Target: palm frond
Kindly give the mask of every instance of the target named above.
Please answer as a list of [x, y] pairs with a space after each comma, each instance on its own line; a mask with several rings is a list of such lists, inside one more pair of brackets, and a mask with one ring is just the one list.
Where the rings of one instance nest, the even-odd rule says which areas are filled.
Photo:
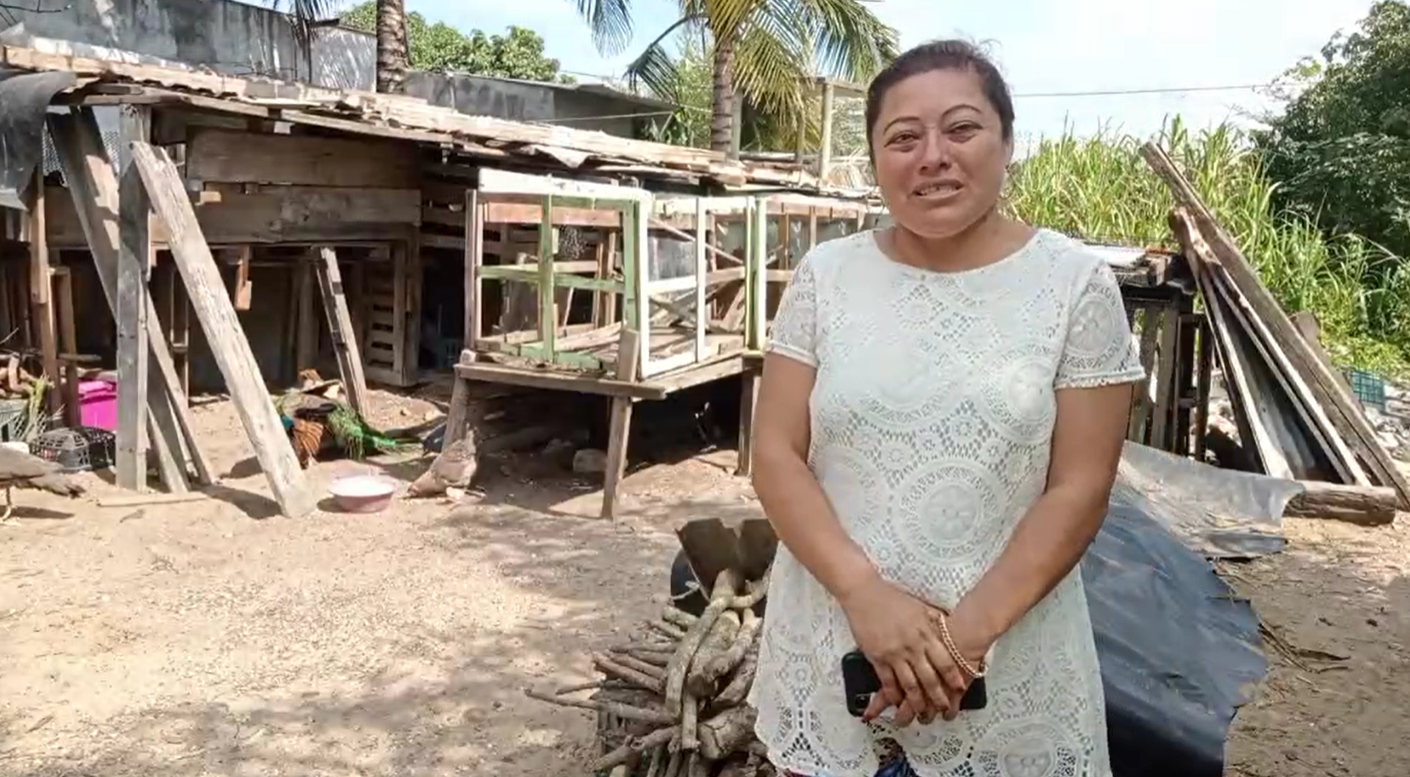
[[717, 40], [733, 37], [738, 39], [751, 19], [759, 9], [767, 4], [768, 0], [698, 0], [705, 22]]
[[861, 83], [868, 81], [899, 54], [899, 40], [897, 31], [880, 20], [868, 6], [870, 0], [769, 0], [770, 5], [777, 6], [782, 13], [800, 20], [807, 28], [809, 37], [814, 41], [818, 69], [824, 73]]
[[766, 112], [790, 118], [800, 113], [803, 105], [803, 92], [799, 84], [804, 75], [802, 65], [806, 60], [807, 43], [806, 32], [797, 19], [779, 15], [776, 8], [765, 6], [758, 11], [737, 41], [735, 67], [735, 88], [757, 107]]
[[595, 46], [603, 56], [612, 56], [621, 52], [631, 40], [633, 31], [633, 20], [631, 10], [631, 0], [574, 0], [579, 14], [587, 21]]
[[661, 99], [678, 103], [680, 99], [679, 91], [680, 79], [678, 63], [663, 43], [679, 30], [699, 20], [697, 16], [687, 15], [672, 24], [644, 49], [642, 53], [626, 67], [625, 76], [633, 89], [644, 84], [651, 94]]

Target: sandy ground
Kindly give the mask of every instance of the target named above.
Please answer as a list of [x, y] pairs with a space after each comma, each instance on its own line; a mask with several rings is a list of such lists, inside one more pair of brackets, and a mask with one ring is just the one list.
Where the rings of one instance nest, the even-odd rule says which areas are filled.
[[[229, 405], [215, 404], [195, 411], [224, 484], [220, 499], [180, 505], [102, 508], [96, 499], [117, 489], [87, 474], [94, 495], [77, 502], [17, 491], [21, 526], [0, 528], [0, 775], [192, 777], [199, 775], [494, 775], [498, 777], [580, 775], [595, 729], [590, 713], [553, 707], [524, 697], [523, 688], [589, 679], [588, 651], [615, 642], [664, 604], [675, 543], [670, 527], [684, 517], [758, 510], [746, 483], [732, 475], [735, 454], [724, 450], [637, 471], [627, 479], [620, 522], [600, 522], [597, 487], [524, 456], [494, 466], [478, 505], [400, 501], [384, 514], [359, 517], [326, 510], [302, 521], [279, 518]], [[1237, 720], [1229, 751], [1230, 774], [1249, 777], [1410, 774], [1409, 722], [1398, 707], [1410, 694], [1405, 645], [1410, 644], [1410, 533], [1404, 524], [1376, 531], [1310, 521], [1289, 521], [1290, 548], [1278, 557], [1228, 567], [1229, 574], [1287, 645], [1257, 697]], [[375, 392], [380, 424], [395, 426], [422, 422], [432, 405]], [[334, 460], [309, 470], [316, 489], [339, 474], [374, 466]], [[420, 466], [392, 463], [380, 468], [408, 479]]]

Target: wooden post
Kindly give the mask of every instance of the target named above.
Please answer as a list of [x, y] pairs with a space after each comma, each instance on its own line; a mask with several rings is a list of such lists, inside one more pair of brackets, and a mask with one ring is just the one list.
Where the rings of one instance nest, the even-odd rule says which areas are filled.
[[[116, 463], [117, 484], [123, 488], [140, 491], [146, 489], [146, 413], [145, 388], [148, 384], [148, 312], [151, 305], [147, 283], [152, 251], [149, 232], [150, 204], [143, 184], [135, 167], [129, 163], [121, 172], [119, 188], [119, 212], [121, 247], [118, 259], [117, 288], [117, 361], [119, 382]], [[148, 140], [150, 127], [150, 110], [143, 106], [123, 105], [122, 110], [122, 147]]]
[[[119, 220], [119, 184], [107, 156], [95, 119], [90, 111], [81, 109], [70, 115], [50, 114], [48, 121], [57, 154], [75, 204], [78, 219], [83, 229], [110, 312], [117, 318], [117, 281], [120, 249]], [[150, 355], [155, 368], [149, 371], [150, 379], [146, 391], [147, 406], [160, 431], [152, 440], [164, 473], [183, 470], [175, 460], [184, 447], [201, 483], [214, 484], [213, 471], [199, 447], [188, 405], [159, 321], [149, 299], [147, 318]], [[169, 491], [178, 492], [186, 487], [184, 477], [165, 483]]]
[[139, 172], [153, 207], [168, 228], [170, 250], [184, 281], [193, 306], [261, 466], [267, 477], [273, 494], [287, 517], [301, 517], [313, 512], [314, 503], [289, 440], [271, 402], [260, 370], [243, 332], [180, 177], [165, 151], [143, 142], [132, 143], [133, 164]]
[[464, 303], [463, 350], [473, 350], [475, 342], [481, 336], [482, 300], [479, 272], [484, 253], [484, 214], [479, 203], [478, 190], [467, 189], [465, 195], [465, 222], [466, 226], [464, 264]]
[[[627, 396], [613, 396], [609, 422], [609, 441], [604, 478], [604, 492], [601, 515], [604, 519], [615, 519], [617, 490], [625, 475], [631, 422], [633, 399]], [[641, 364], [638, 355], [641, 344], [639, 334], [628, 328], [623, 328], [618, 345], [616, 377], [622, 381], [635, 381]], [[642, 308], [646, 307], [643, 295]]]
[[744, 368], [741, 374], [741, 393], [738, 444], [738, 457], [736, 474], [748, 478], [752, 472], [753, 433], [755, 410], [758, 398], [760, 379], [760, 368], [751, 363], [750, 359], [746, 358]]
[[[452, 394], [446, 418], [441, 450], [444, 451], [467, 434], [468, 411], [470, 398], [469, 380], [453, 372]], [[467, 363], [475, 358], [474, 352], [462, 351], [460, 363]]]
[[555, 305], [554, 247], [552, 221], [552, 195], [542, 197], [541, 208], [541, 218], [539, 226], [538, 257], [538, 320], [540, 337], [549, 362], [553, 361], [556, 350], [557, 331], [558, 323]]
[[238, 257], [236, 267], [236, 275], [232, 295], [233, 304], [237, 311], [249, 311], [252, 300], [252, 285], [249, 278], [250, 264], [252, 256], [252, 246], [248, 245], [237, 246]]
[[60, 267], [53, 270], [54, 286], [52, 291], [55, 313], [59, 327], [59, 344], [64, 371], [63, 388], [65, 422], [71, 427], [81, 426], [81, 398], [79, 392], [79, 354], [73, 305], [71, 272], [68, 267]]
[[624, 281], [624, 305], [623, 314], [624, 328], [637, 330], [636, 346], [638, 364], [634, 376], [644, 371], [650, 350], [650, 308], [647, 292], [649, 262], [647, 256], [649, 251], [648, 210], [642, 202], [636, 201], [625, 206], [624, 219], [623, 271]]
[[[1178, 397], [1174, 384], [1175, 372], [1177, 364], [1178, 328], [1179, 311], [1174, 303], [1165, 303], [1160, 308], [1160, 319], [1158, 374], [1156, 381], [1157, 395], [1155, 404], [1150, 445], [1166, 452], [1172, 452], [1173, 447], [1168, 434], [1175, 403]], [[1154, 308], [1147, 308], [1148, 315], [1154, 312]]]
[[36, 167], [31, 193], [28, 232], [30, 252], [29, 284], [31, 316], [39, 340], [43, 369], [51, 385], [44, 397], [46, 410], [51, 413], [57, 409], [57, 386], [60, 380], [53, 310], [51, 303], [51, 275], [45, 217], [45, 192], [42, 160]]
[[695, 252], [694, 325], [695, 330], [694, 357], [696, 362], [704, 361], [707, 342], [707, 332], [710, 320], [706, 307], [706, 287], [708, 259], [706, 237], [709, 217], [706, 198], [696, 198]]
[[331, 339], [340, 372], [340, 376], [352, 407], [361, 416], [366, 417], [370, 409], [362, 363], [343, 289], [337, 255], [333, 248], [325, 246], [320, 249], [320, 262], [317, 268], [317, 275]]
[[823, 87], [822, 100], [822, 110], [821, 135], [818, 161], [816, 170], [819, 179], [824, 179], [830, 171], [832, 148], [832, 136], [835, 95], [835, 87], [830, 83], [825, 83]]
[[1212, 375], [1212, 363], [1215, 347], [1207, 318], [1202, 317], [1197, 330], [1198, 360], [1196, 375], [1196, 393], [1194, 420], [1194, 459], [1203, 463], [1206, 451], [1206, 441], [1210, 404], [1210, 394]]
[[317, 320], [314, 315], [314, 268], [310, 257], [302, 257], [298, 260], [296, 281], [297, 297], [296, 359], [296, 373], [312, 368], [316, 368], [318, 360], [319, 329]]

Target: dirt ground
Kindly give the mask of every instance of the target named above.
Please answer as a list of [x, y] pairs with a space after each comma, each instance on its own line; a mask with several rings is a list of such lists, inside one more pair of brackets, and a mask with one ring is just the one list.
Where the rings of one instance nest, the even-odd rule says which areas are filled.
[[[223, 482], [218, 499], [178, 505], [103, 508], [97, 499], [120, 492], [94, 475], [83, 476], [93, 493], [76, 503], [28, 491], [16, 492], [20, 525], [0, 528], [0, 775], [191, 777], [199, 775], [495, 775], [499, 777], [581, 775], [594, 732], [592, 715], [527, 699], [523, 688], [590, 679], [589, 651], [617, 641], [666, 602], [673, 522], [690, 516], [757, 511], [746, 481], [733, 476], [734, 452], [716, 451], [635, 471], [626, 481], [621, 520], [600, 522], [598, 486], [529, 457], [509, 457], [494, 466], [478, 504], [400, 500], [381, 515], [348, 515], [326, 508], [304, 520], [280, 518], [228, 403], [197, 407], [198, 424]], [[1410, 695], [1410, 583], [1410, 532], [1404, 523], [1376, 530], [1290, 519], [1288, 549], [1280, 555], [1226, 569], [1285, 644], [1268, 679], [1237, 719], [1229, 750], [1229, 774], [1247, 777], [1410, 774], [1409, 721], [1399, 707]], [[430, 403], [374, 392], [375, 422], [387, 427], [419, 424], [437, 412]], [[338, 474], [372, 468], [408, 480], [422, 465], [329, 461], [309, 471], [318, 494]]]

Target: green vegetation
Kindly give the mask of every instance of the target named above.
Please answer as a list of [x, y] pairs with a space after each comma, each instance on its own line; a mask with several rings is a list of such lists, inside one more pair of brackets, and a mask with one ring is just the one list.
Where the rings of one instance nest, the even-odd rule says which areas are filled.
[[[712, 89], [710, 147], [720, 152], [731, 149], [735, 93], [779, 126], [797, 128], [809, 121], [807, 92], [799, 84], [819, 73], [865, 82], [898, 54], [898, 33], [875, 16], [867, 0], [718, 0], [702, 3], [697, 0], [678, 0], [680, 17], [655, 38], [628, 67], [626, 76], [633, 85], [640, 83], [660, 98], [677, 102], [681, 63], [667, 47], [680, 34], [699, 37], [711, 62]], [[601, 53], [614, 56], [632, 41], [633, 4], [628, 0], [574, 0]], [[796, 129], [784, 133], [796, 138]]]
[[1359, 234], [1402, 256], [1410, 256], [1410, 104], [1410, 6], [1403, 2], [1377, 1], [1359, 27], [1348, 35], [1336, 34], [1317, 57], [1304, 59], [1285, 74], [1280, 96], [1286, 98], [1286, 110], [1268, 119], [1269, 129], [1254, 136], [1272, 179], [1279, 184], [1274, 201], [1278, 207], [1314, 220], [1327, 234]]
[[[572, 79], [559, 73], [559, 60], [544, 57], [544, 40], [539, 34], [528, 28], [510, 26], [506, 35], [487, 35], [481, 30], [472, 30], [468, 35], [443, 22], [430, 23], [418, 12], [407, 14], [407, 43], [409, 50], [409, 64], [413, 69], [430, 72], [452, 72], [529, 80], [571, 83]], [[341, 13], [342, 24], [349, 28], [376, 35], [377, 0], [367, 0]]]
[[[1410, 272], [1402, 260], [1370, 242], [1347, 233], [1326, 239], [1310, 218], [1275, 210], [1274, 188], [1251, 141], [1228, 125], [1193, 135], [1176, 120], [1156, 138], [1182, 168], [1287, 311], [1310, 310], [1319, 317], [1329, 349], [1337, 361], [1402, 377], [1410, 376]], [[1140, 138], [1107, 134], [1091, 138], [1062, 137], [1042, 140], [1028, 158], [1017, 164], [1009, 182], [1008, 202], [1014, 213], [1027, 221], [1091, 240], [1138, 245], [1172, 245], [1167, 217], [1174, 200], [1139, 155]]]

